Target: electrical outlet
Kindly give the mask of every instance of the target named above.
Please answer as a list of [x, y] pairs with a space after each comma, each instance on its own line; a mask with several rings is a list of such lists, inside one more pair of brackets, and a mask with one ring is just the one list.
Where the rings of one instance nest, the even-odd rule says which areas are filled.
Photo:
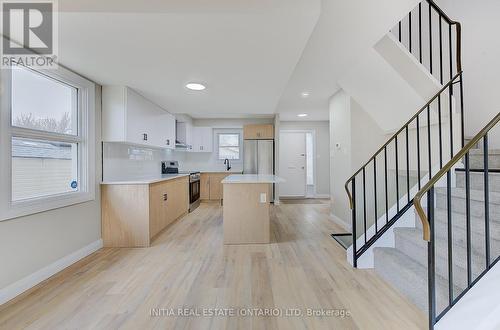
[[267, 194], [265, 193], [261, 193], [260, 196], [260, 203], [266, 203], [267, 199]]

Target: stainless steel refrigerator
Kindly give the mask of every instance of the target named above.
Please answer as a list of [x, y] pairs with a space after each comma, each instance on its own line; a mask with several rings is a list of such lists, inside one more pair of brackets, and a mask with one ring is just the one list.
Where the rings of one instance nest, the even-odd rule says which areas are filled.
[[[255, 174], [274, 175], [274, 140], [244, 140], [244, 161], [243, 174]], [[274, 188], [273, 191], [273, 196], [271, 196], [271, 201], [275, 200], [274, 199]]]

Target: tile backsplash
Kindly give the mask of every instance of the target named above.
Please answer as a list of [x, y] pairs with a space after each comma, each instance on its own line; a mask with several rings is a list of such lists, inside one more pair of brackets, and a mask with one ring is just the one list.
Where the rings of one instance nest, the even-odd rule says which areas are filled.
[[[103, 145], [103, 181], [112, 181], [127, 180], [133, 178], [139, 178], [150, 177], [161, 173], [161, 161], [166, 160], [177, 160], [181, 171], [225, 171], [225, 166], [222, 160], [217, 159], [217, 152], [207, 153], [192, 153], [184, 151], [162, 149], [134, 146], [122, 143], [105, 143]], [[242, 171], [242, 161], [231, 161], [231, 171]]]
[[155, 175], [161, 173], [161, 161], [171, 158], [168, 156], [174, 151], [161, 149], [133, 146], [121, 143], [103, 143], [103, 177], [104, 181], [108, 181], [121, 180], [136, 177], [145, 177]]

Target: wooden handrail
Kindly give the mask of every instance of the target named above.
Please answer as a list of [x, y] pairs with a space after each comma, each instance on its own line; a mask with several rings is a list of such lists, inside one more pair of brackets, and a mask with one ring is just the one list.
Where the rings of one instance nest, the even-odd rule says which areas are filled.
[[464, 148], [463, 148], [435, 175], [432, 178], [414, 197], [413, 203], [422, 223], [423, 229], [423, 239], [426, 241], [430, 241], [430, 223], [421, 204], [421, 198], [449, 171], [483, 138], [487, 135], [488, 132], [500, 122], [500, 113], [499, 113], [470, 141]]

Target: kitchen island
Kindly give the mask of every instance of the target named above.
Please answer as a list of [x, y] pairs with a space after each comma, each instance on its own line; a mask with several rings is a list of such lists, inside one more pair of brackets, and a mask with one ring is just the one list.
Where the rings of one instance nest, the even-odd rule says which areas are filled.
[[224, 244], [255, 244], [270, 243], [270, 197], [272, 194], [273, 184], [283, 182], [285, 180], [273, 175], [261, 175], [243, 174], [241, 175], [229, 175], [222, 181], [223, 187], [223, 218]]

